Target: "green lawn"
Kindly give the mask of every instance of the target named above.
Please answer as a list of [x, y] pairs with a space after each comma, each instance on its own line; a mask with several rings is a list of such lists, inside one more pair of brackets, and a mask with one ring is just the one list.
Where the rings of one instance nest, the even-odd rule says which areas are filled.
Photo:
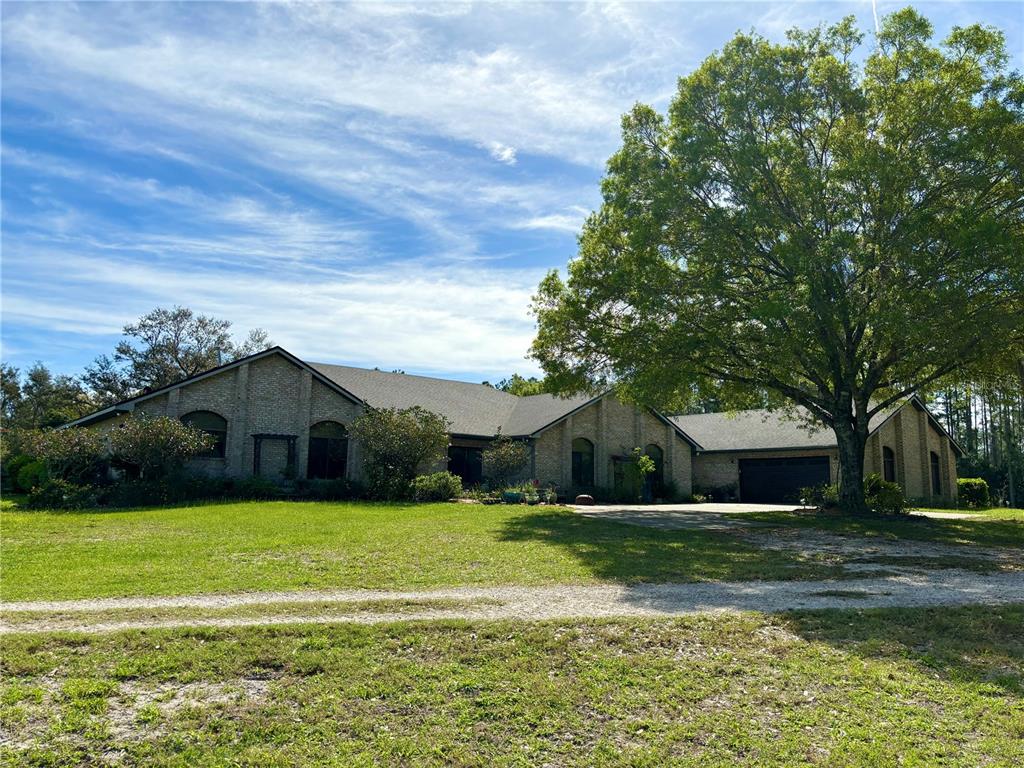
[[[728, 533], [693, 530], [665, 531], [583, 518], [561, 508], [466, 504], [382, 505], [363, 503], [269, 502], [220, 503], [197, 506], [72, 513], [20, 510], [8, 500], [0, 517], [2, 540], [2, 580], [0, 594], [5, 601], [272, 590], [348, 588], [400, 589], [468, 585], [826, 578], [847, 576], [835, 559], [757, 548]], [[856, 521], [791, 514], [750, 516], [782, 526], [812, 526], [843, 533], [892, 536], [969, 545], [1016, 547], [1024, 546], [1024, 522], [1015, 520], [928, 520]], [[970, 560], [970, 546], [963, 547], [963, 558], [949, 564], [992, 568], [987, 562]]]
[[467, 504], [379, 505], [364, 503], [252, 502], [137, 510], [72, 513], [4, 511], [0, 520], [3, 539], [2, 597], [4, 601], [115, 596], [336, 588], [421, 588], [468, 585], [720, 580], [766, 578], [818, 578], [838, 574], [838, 567], [804, 557], [756, 549], [731, 536], [697, 531], [665, 532], [586, 519], [561, 508]]
[[772, 617], [750, 614], [663, 620], [526, 623], [402, 623], [372, 627], [340, 625], [221, 630], [153, 631], [94, 636], [10, 636], [4, 639], [0, 713], [11, 741], [0, 751], [5, 765], [156, 764], [170, 766], [236, 765], [639, 766], [825, 765], [830, 766], [1020, 766], [1024, 754], [1024, 607], [811, 612]]

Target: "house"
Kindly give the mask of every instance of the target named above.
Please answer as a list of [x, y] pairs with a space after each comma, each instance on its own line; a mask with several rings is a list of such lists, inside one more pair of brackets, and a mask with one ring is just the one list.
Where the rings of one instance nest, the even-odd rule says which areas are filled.
[[[170, 416], [195, 425], [217, 438], [212, 451], [192, 463], [206, 473], [234, 476], [360, 478], [360, 446], [348, 437], [348, 427], [366, 407], [422, 407], [446, 417], [452, 426], [446, 467], [471, 485], [481, 480], [481, 451], [499, 434], [526, 441], [531, 453], [525, 476], [568, 491], [622, 486], [633, 449], [639, 446], [656, 461], [652, 484], [658, 493], [688, 495], [696, 488], [711, 489], [741, 501], [791, 500], [799, 487], [838, 479], [837, 448], [830, 431], [810, 432], [796, 422], [765, 411], [673, 417], [622, 402], [611, 393], [563, 398], [545, 394], [519, 397], [485, 385], [303, 361], [277, 346], [85, 416], [69, 425], [109, 430], [130, 413]], [[903, 484], [910, 497], [950, 501], [955, 496], [955, 458], [961, 451], [918, 399], [911, 399], [873, 423], [866, 470], [880, 472]]]

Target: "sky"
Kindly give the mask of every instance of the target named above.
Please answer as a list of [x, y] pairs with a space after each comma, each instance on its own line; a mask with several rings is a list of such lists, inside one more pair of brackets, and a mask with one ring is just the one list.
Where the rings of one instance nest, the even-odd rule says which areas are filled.
[[[239, 338], [251, 327], [265, 327], [273, 341], [304, 359], [480, 381], [538, 372], [526, 355], [535, 330], [529, 301], [541, 277], [572, 259], [582, 221], [600, 202], [599, 184], [606, 160], [618, 148], [620, 116], [638, 101], [665, 110], [681, 77], [741, 29], [781, 40], [787, 29], [856, 15], [863, 30], [873, 30], [871, 2], [759, 2], [358, 5], [278, 3], [49, 4], [2, 3], [0, 288], [3, 360], [24, 367], [39, 359], [58, 372], [73, 374], [116, 344], [122, 327], [154, 307], [179, 304], [232, 321]], [[943, 37], [953, 25], [982, 22], [1004, 30], [1015, 69], [1024, 64], [1024, 2], [916, 2]], [[880, 16], [907, 4], [877, 2]]]

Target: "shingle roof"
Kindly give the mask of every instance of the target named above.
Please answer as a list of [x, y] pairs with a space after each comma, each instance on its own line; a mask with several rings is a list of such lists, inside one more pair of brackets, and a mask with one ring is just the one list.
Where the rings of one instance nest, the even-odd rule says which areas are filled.
[[[748, 410], [726, 413], [713, 413], [675, 416], [670, 419], [698, 443], [703, 451], [725, 451], [787, 449], [813, 449], [838, 447], [834, 431], [821, 425], [812, 427], [808, 426], [808, 411], [798, 407], [791, 415], [780, 411]], [[904, 403], [872, 416], [868, 428], [873, 431]]]
[[547, 394], [540, 394], [531, 396], [517, 398], [518, 402], [502, 428], [503, 434], [513, 436], [530, 435], [547, 426], [592, 401], [595, 397], [584, 395], [562, 398]]
[[311, 363], [312, 367], [371, 406], [378, 408], [404, 408], [419, 406], [445, 417], [450, 421], [452, 434], [494, 436], [510, 417], [520, 398], [489, 386], [451, 380], [335, 365]]

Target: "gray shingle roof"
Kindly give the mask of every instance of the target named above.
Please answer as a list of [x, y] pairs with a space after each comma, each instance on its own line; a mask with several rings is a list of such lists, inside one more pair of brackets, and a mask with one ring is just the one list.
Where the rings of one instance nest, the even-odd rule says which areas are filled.
[[[832, 429], [818, 425], [808, 426], [808, 411], [797, 407], [792, 415], [781, 411], [749, 410], [726, 413], [715, 413], [675, 416], [670, 419], [698, 443], [703, 451], [728, 451], [782, 449], [813, 449], [837, 447], [835, 435]], [[899, 405], [873, 416], [868, 428], [873, 432]]]
[[485, 385], [434, 378], [327, 364], [310, 363], [313, 368], [371, 406], [379, 408], [404, 408], [419, 406], [445, 417], [451, 422], [451, 431], [455, 434], [493, 436], [510, 417], [520, 398]]
[[455, 435], [493, 436], [499, 432], [509, 436], [523, 436], [530, 435], [591, 401], [591, 395], [562, 398], [547, 394], [519, 397], [485, 385], [451, 380], [326, 364], [310, 363], [313, 368], [371, 406], [385, 408], [405, 408], [417, 405], [447, 418]]

